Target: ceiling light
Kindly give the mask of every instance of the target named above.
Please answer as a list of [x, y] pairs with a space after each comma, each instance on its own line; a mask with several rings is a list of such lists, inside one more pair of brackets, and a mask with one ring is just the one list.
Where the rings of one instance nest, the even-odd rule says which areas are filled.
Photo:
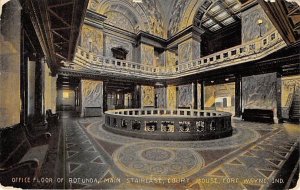
[[226, 78], [225, 81], [229, 81], [229, 78]]
[[211, 82], [212, 83], [214, 83], [213, 79]]
[[142, 0], [133, 0], [134, 3], [142, 3]]

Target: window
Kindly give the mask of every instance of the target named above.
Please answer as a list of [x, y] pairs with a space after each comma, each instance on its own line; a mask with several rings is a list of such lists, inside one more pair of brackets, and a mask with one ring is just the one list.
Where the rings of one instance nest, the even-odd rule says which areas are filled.
[[63, 97], [64, 99], [68, 99], [69, 97], [69, 92], [63, 92]]

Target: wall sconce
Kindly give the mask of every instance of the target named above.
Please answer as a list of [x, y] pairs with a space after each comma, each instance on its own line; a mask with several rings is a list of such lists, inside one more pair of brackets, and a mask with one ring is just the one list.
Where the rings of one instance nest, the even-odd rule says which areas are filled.
[[261, 35], [262, 32], [261, 29], [262, 31], [261, 25], [263, 24], [263, 20], [262, 19], [258, 19], [257, 22], [257, 23], [259, 27], [259, 37], [262, 37], [262, 33]]

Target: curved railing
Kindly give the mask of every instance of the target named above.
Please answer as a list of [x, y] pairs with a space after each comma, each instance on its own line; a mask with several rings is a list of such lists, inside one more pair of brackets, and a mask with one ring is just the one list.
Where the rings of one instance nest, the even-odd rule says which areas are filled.
[[[260, 59], [286, 46], [286, 45], [280, 35], [276, 30], [272, 30], [262, 37], [255, 39], [251, 41], [213, 54], [194, 60], [183, 63], [178, 63], [180, 64], [175, 66], [159, 67], [124, 60], [120, 60], [108, 57], [100, 56], [93, 53], [89, 52], [81, 47], [77, 47], [77, 51], [75, 56], [74, 63], [83, 68], [91, 71], [95, 73], [103, 74], [103, 72], [108, 73], [113, 73], [125, 75], [133, 75], [140, 77], [146, 77], [160, 79], [174, 78], [215, 69]], [[64, 70], [72, 70], [70, 67]]]
[[198, 140], [219, 138], [229, 136], [232, 134], [231, 118], [231, 113], [222, 112], [187, 109], [146, 109], [128, 109], [105, 111], [105, 121], [104, 128], [112, 132], [128, 136], [160, 140]]

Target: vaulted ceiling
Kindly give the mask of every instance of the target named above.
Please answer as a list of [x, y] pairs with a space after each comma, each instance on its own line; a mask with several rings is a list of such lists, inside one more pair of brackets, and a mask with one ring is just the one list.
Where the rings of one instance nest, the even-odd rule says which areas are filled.
[[105, 22], [131, 32], [133, 33], [137, 33], [141, 30], [165, 39], [171, 37], [189, 26], [194, 24], [211, 32], [214, 32], [231, 24], [240, 20], [239, 15], [241, 5], [238, 0], [179, 0], [144, 0], [140, 3], [135, 2], [132, 0], [90, 0], [88, 8], [89, 9], [98, 13], [106, 16], [107, 18]]

